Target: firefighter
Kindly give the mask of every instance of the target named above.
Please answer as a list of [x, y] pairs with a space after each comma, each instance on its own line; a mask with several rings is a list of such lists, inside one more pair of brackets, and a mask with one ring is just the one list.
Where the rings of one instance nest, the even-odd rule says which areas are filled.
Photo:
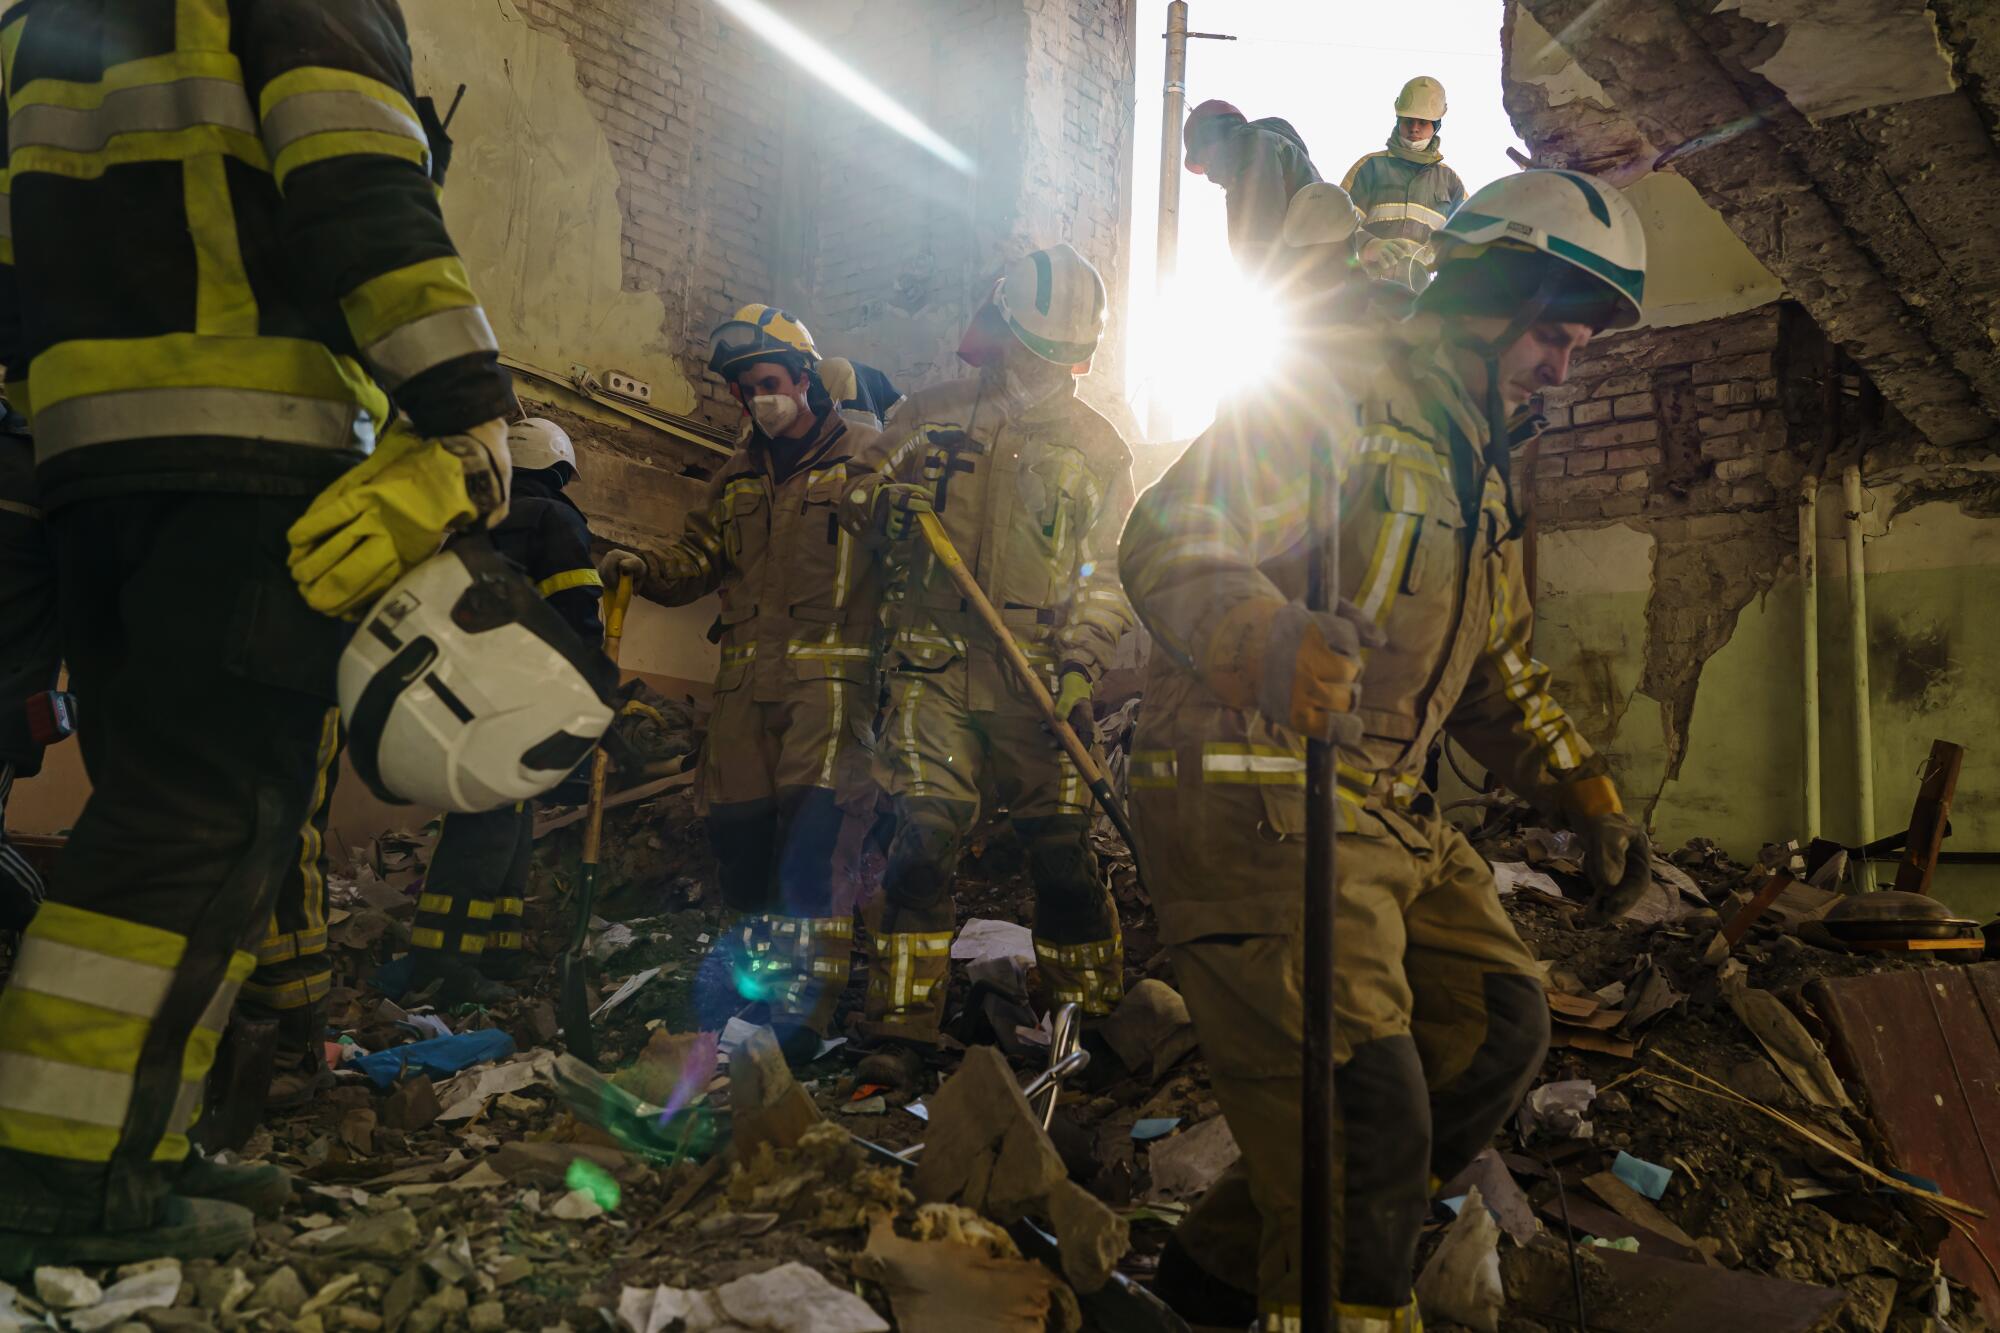
[[1026, 692], [915, 530], [916, 514], [933, 511], [1067, 717], [1094, 736], [1089, 698], [1132, 618], [1116, 572], [1116, 536], [1132, 501], [1130, 453], [1115, 427], [1076, 398], [1075, 380], [1092, 358], [1106, 317], [1104, 287], [1094, 267], [1065, 243], [1010, 262], [966, 332], [958, 352], [979, 374], [915, 393], [898, 415], [898, 426], [860, 457], [857, 479], [842, 500], [842, 522], [885, 547], [897, 569], [886, 660], [890, 702], [884, 733], [898, 822], [885, 867], [885, 907], [867, 999], [866, 1033], [882, 1045], [861, 1067], [863, 1080], [908, 1086], [918, 1074], [918, 1049], [937, 1041], [955, 916], [950, 885], [964, 839], [976, 824], [982, 790], [1003, 805], [1026, 847], [1035, 892], [1034, 949], [1047, 1001], [1080, 1003], [1087, 1015], [1106, 1015], [1122, 995], [1122, 949], [1116, 912], [1088, 842], [1090, 796], [1074, 766], [1059, 750]]
[[[189, 1159], [187, 1138], [220, 1034], [308, 819], [331, 739], [336, 665], [355, 614], [436, 550], [448, 531], [484, 525], [505, 512], [512, 391], [486, 320], [442, 221], [403, 20], [393, 0], [352, 0], [336, 10], [311, 0], [98, 0], [84, 7], [15, 6], [7, 20], [9, 235], [0, 239], [0, 362], [34, 433], [39, 486], [55, 554], [62, 650], [91, 715], [78, 735], [92, 789], [0, 998], [0, 1278], [52, 1265], [227, 1253], [252, 1239], [250, 1203], [273, 1209], [289, 1192], [282, 1171]], [[389, 392], [408, 419], [390, 423]]]
[[[524, 899], [533, 847], [533, 803], [510, 802], [483, 813], [446, 813], [420, 896], [411, 938], [414, 965], [410, 985], [417, 990], [442, 982], [437, 998], [443, 1004], [496, 1003], [514, 994], [505, 983], [524, 973]], [[495, 548], [524, 572], [583, 645], [594, 650], [604, 638], [599, 610], [603, 581], [591, 557], [592, 536], [585, 516], [563, 489], [578, 476], [574, 445], [565, 430], [545, 418], [528, 418], [509, 427], [507, 438], [513, 481], [508, 515], [491, 533]]]
[[1301, 189], [1321, 179], [1298, 132], [1284, 119], [1273, 117], [1250, 121], [1233, 104], [1213, 98], [1194, 107], [1184, 127], [1184, 166], [1188, 171], [1203, 176], [1226, 191], [1228, 235], [1233, 256], [1246, 275], [1260, 272], [1279, 244], [1288, 206]]
[[[1605, 768], [1549, 693], [1547, 672], [1529, 653], [1531, 618], [1506, 458], [1507, 422], [1535, 392], [1564, 381], [1571, 356], [1597, 332], [1639, 321], [1646, 253], [1635, 210], [1614, 188], [1578, 172], [1528, 171], [1487, 186], [1441, 231], [1441, 269], [1410, 320], [1358, 341], [1346, 323], [1309, 331], [1271, 379], [1282, 390], [1232, 408], [1139, 502], [1122, 543], [1124, 581], [1155, 649], [1131, 765], [1133, 811], [1163, 934], [1243, 1160], [1186, 1221], [1162, 1266], [1162, 1288], [1199, 1322], [1227, 1322], [1229, 1290], [1250, 1285], [1239, 1256], [1256, 1253], [1256, 1299], [1269, 1329], [1295, 1327], [1299, 1312], [1301, 924], [1308, 735], [1338, 741], [1339, 885], [1336, 985], [1344, 1243], [1338, 1328], [1374, 1333], [1417, 1328], [1410, 1270], [1432, 1180], [1450, 1178], [1489, 1142], [1541, 1063], [1548, 1021], [1537, 968], [1500, 907], [1490, 871], [1421, 785], [1426, 751], [1447, 733], [1517, 792], [1579, 833], [1599, 916], [1624, 910], [1651, 886], [1647, 839], [1622, 810]], [[1304, 609], [1311, 472], [1318, 466], [1338, 489], [1340, 602], [1332, 613]]]
[[1384, 149], [1365, 155], [1352, 166], [1341, 183], [1362, 211], [1364, 228], [1386, 245], [1373, 246], [1364, 257], [1378, 274], [1400, 267], [1414, 286], [1426, 280], [1411, 270], [1428, 270], [1436, 259], [1429, 246], [1430, 237], [1465, 199], [1465, 187], [1453, 169], [1444, 163], [1440, 129], [1446, 110], [1445, 90], [1439, 80], [1421, 75], [1405, 84], [1395, 103], [1396, 123]]
[[878, 576], [864, 546], [835, 520], [857, 456], [875, 442], [875, 432], [846, 419], [820, 379], [818, 350], [802, 322], [774, 306], [751, 304], [714, 330], [709, 366], [749, 413], [750, 435], [709, 481], [704, 501], [688, 516], [681, 541], [661, 549], [613, 553], [602, 566], [606, 579], [630, 572], [643, 596], [672, 607], [718, 592], [720, 661], [698, 790], [726, 904], [736, 915], [723, 950], [699, 982], [704, 1006], [763, 1003], [787, 1058], [796, 1063], [816, 1058], [850, 974], [853, 918], [833, 912], [832, 863], [843, 817], [835, 801], [836, 775], [874, 713]]

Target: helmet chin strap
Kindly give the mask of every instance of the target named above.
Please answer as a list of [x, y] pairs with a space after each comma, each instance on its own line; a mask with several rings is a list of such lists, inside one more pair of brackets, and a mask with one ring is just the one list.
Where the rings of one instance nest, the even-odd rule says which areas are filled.
[[1502, 540], [1513, 540], [1524, 530], [1525, 522], [1517, 507], [1511, 471], [1508, 427], [1498, 364], [1503, 352], [1540, 320], [1559, 292], [1561, 277], [1553, 271], [1544, 277], [1534, 293], [1518, 307], [1509, 324], [1491, 340], [1475, 339], [1461, 328], [1452, 334], [1453, 341], [1481, 358], [1486, 372], [1485, 407], [1488, 429], [1485, 458], [1502, 479], [1505, 505], [1509, 526]]

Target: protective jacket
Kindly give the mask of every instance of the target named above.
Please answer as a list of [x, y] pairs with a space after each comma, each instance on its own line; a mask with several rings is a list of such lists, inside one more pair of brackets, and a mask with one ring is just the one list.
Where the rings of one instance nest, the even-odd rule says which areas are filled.
[[[1337, 784], [1344, 829], [1423, 843], [1410, 818], [1430, 746], [1445, 731], [1514, 791], [1556, 809], [1557, 787], [1592, 760], [1592, 750], [1548, 691], [1549, 672], [1528, 651], [1531, 620], [1519, 541], [1510, 541], [1504, 486], [1487, 456], [1485, 416], [1446, 362], [1434, 319], [1418, 317], [1388, 334], [1372, 358], [1358, 347], [1331, 361], [1350, 366], [1352, 397], [1329, 384], [1315, 417], [1276, 397], [1239, 404], [1139, 501], [1121, 544], [1125, 586], [1155, 642], [1130, 779], [1135, 787], [1254, 783], [1262, 792], [1270, 830], [1284, 835], [1304, 829], [1303, 738], [1257, 712], [1227, 707], [1203, 684], [1201, 654], [1219, 620], [1245, 598], [1304, 598], [1310, 474], [1315, 446], [1330, 447], [1339, 490], [1341, 592], [1384, 629], [1386, 644], [1365, 654], [1359, 709], [1367, 733], [1359, 751], [1340, 754]], [[1158, 904], [1165, 941], [1251, 928], [1298, 910], [1297, 885], [1215, 884], [1212, 899]]]
[[492, 530], [493, 545], [527, 574], [539, 591], [586, 646], [596, 646], [603, 640], [603, 626], [599, 612], [603, 582], [591, 559], [591, 535], [586, 516], [544, 470], [514, 473], [508, 517]]
[[1228, 234], [1233, 255], [1246, 271], [1261, 267], [1280, 240], [1287, 207], [1300, 189], [1321, 179], [1298, 132], [1285, 120], [1273, 117], [1244, 123], [1228, 131], [1209, 152], [1206, 174], [1226, 190]]
[[1434, 136], [1425, 150], [1411, 149], [1401, 143], [1397, 132], [1392, 131], [1385, 148], [1364, 156], [1353, 165], [1341, 183], [1364, 215], [1363, 226], [1376, 237], [1427, 243], [1431, 235], [1466, 198], [1466, 189], [1455, 171], [1444, 163], [1440, 136]]
[[6, 62], [7, 232], [0, 236], [0, 348], [12, 399], [32, 420], [44, 497], [52, 508], [85, 496], [164, 490], [313, 494], [368, 453], [388, 414], [390, 393], [422, 435], [450, 434], [506, 414], [513, 399], [492, 332], [445, 230], [432, 177], [433, 146], [419, 116], [405, 26], [394, 0], [356, 0], [333, 8], [313, 0], [24, 0], [0, 14]]
[[[1133, 618], [1117, 573], [1117, 536], [1132, 503], [1131, 454], [1114, 426], [1075, 396], [1073, 383], [1034, 404], [1018, 404], [989, 374], [919, 391], [898, 411], [896, 428], [856, 453], [857, 479], [841, 498], [842, 522], [854, 533], [869, 532], [877, 486], [890, 481], [930, 484], [944, 529], [1031, 662], [1051, 672], [1072, 665], [1097, 680]], [[926, 546], [915, 540], [892, 555], [887, 669], [963, 670], [966, 706], [976, 712], [1021, 707], [1022, 695], [993, 643]]]
[[700, 506], [687, 516], [683, 538], [667, 548], [640, 552], [648, 570], [637, 591], [665, 605], [681, 605], [714, 591], [720, 595], [718, 694], [748, 684], [757, 702], [775, 702], [797, 693], [797, 681], [842, 680], [866, 686], [874, 679], [879, 586], [873, 562], [857, 537], [838, 522], [837, 506], [862, 453], [874, 445], [875, 433], [828, 410], [794, 462], [778, 472], [772, 444], [756, 434], [714, 474]]

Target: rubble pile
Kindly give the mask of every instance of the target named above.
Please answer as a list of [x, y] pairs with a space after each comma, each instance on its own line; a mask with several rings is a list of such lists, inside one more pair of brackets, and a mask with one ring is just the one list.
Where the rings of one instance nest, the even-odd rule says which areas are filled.
[[[1143, 1290], [1171, 1228], [1236, 1157], [1129, 855], [1101, 838], [1128, 945], [1128, 999], [1084, 1040], [1085, 1060], [1058, 1083], [1055, 1104], [1018, 1090], [1060, 1053], [1062, 1033], [1028, 1001], [1027, 884], [1019, 846], [1002, 825], [986, 831], [963, 865], [949, 1041], [915, 1096], [855, 1082], [835, 1042], [795, 1076], [752, 1010], [706, 1031], [690, 996], [724, 929], [709, 855], [682, 778], [608, 812], [601, 909], [588, 934], [598, 1065], [559, 1052], [554, 961], [566, 944], [579, 829], [559, 811], [543, 818], [526, 930], [542, 966], [506, 1004], [443, 1011], [405, 986], [404, 950], [433, 834], [385, 836], [335, 882], [329, 1052], [338, 1081], [301, 1111], [272, 1117], [237, 1154], [296, 1174], [292, 1205], [231, 1259], [88, 1273], [50, 1269], [0, 1296], [0, 1327], [306, 1330], [690, 1329], [1021, 1330], [1167, 1326]], [[1565, 837], [1488, 804], [1477, 840], [1544, 975], [1556, 1044], [1516, 1120], [1435, 1204], [1421, 1289], [1433, 1327], [1545, 1330], [1590, 1329], [1674, 1327], [1703, 1301], [1785, 1310], [1759, 1328], [1977, 1332], [1989, 1325], [1932, 1257], [1954, 1221], [1934, 1182], [1894, 1173], [1864, 1104], [1831, 1065], [1807, 984], [1920, 966], [1897, 956], [1833, 952], [1799, 938], [1835, 895], [1796, 884], [1717, 958], [1715, 937], [1768, 876], [1695, 844], [1657, 863], [1663, 893], [1608, 926], [1584, 920], [1585, 886]], [[857, 966], [846, 1007], [859, 1011], [866, 969]]]

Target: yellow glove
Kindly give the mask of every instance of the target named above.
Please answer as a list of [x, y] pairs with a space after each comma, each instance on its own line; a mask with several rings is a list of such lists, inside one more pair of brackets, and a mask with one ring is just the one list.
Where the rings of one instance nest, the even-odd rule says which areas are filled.
[[1353, 713], [1359, 699], [1362, 649], [1381, 645], [1383, 635], [1373, 621], [1343, 598], [1336, 612], [1315, 614], [1294, 603], [1255, 598], [1232, 607], [1209, 635], [1199, 665], [1200, 675], [1215, 694], [1231, 707], [1259, 710], [1268, 719], [1304, 735], [1352, 747], [1361, 741], [1361, 722]]
[[1064, 666], [1054, 702], [1056, 715], [1066, 720], [1079, 737], [1090, 743], [1096, 739], [1096, 726], [1094, 714], [1091, 708], [1092, 685], [1087, 673], [1079, 667]]
[[288, 531], [289, 567], [308, 605], [325, 615], [345, 616], [361, 613], [406, 572], [437, 552], [447, 534], [477, 522], [494, 523], [505, 516], [510, 473], [504, 421], [494, 420], [461, 435], [427, 440], [403, 428], [391, 428], [370, 458], [347, 473], [320, 494]]
[[1587, 912], [1596, 921], [1615, 920], [1638, 904], [1653, 886], [1650, 846], [1645, 830], [1624, 814], [1617, 791], [1608, 776], [1592, 776], [1573, 780], [1562, 788], [1561, 802], [1567, 823], [1577, 835], [1583, 854], [1583, 867], [1594, 891]]

